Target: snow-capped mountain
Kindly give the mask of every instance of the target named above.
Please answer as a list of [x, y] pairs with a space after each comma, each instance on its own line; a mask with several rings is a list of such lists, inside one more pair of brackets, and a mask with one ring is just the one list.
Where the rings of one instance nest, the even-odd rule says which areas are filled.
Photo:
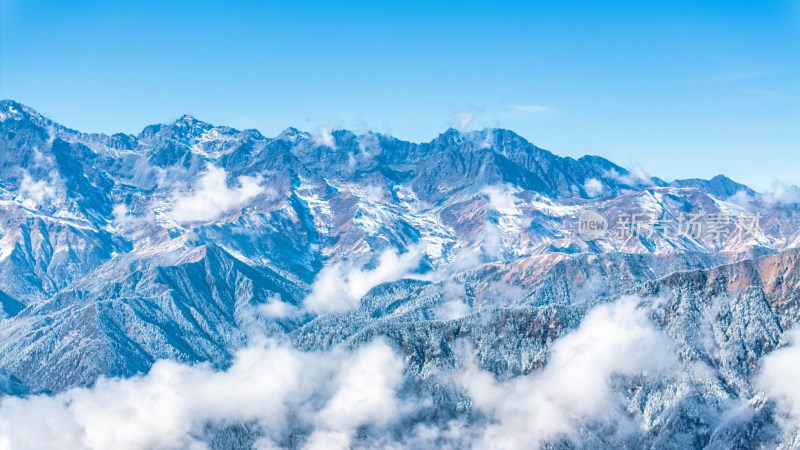
[[[536, 447], [715, 447], [797, 446], [799, 421], [761, 374], [773, 351], [789, 351], [800, 298], [800, 196], [796, 187], [762, 194], [723, 176], [667, 182], [636, 169], [628, 170], [598, 156], [564, 158], [539, 148], [509, 130], [446, 131], [428, 143], [409, 143], [388, 135], [335, 130], [313, 135], [290, 128], [272, 139], [256, 131], [214, 126], [187, 115], [170, 124], [150, 125], [137, 135], [85, 134], [65, 127], [14, 101], [0, 101], [0, 385], [7, 399], [26, 395], [73, 396], [78, 388], [109, 384], [108, 377], [140, 377], [164, 359], [188, 365], [208, 363], [209, 377], [235, 372], [243, 350], [267, 338], [304, 355], [342, 351], [354, 358], [373, 352], [378, 338], [398, 357], [400, 375], [391, 392], [417, 406], [399, 408], [396, 416], [376, 421], [374, 412], [348, 426], [348, 446], [431, 446], [516, 448], [515, 433]], [[272, 446], [302, 447], [313, 443], [326, 409], [305, 423], [301, 412], [318, 400], [308, 400], [289, 412], [292, 425], [273, 431], [258, 414], [203, 417], [187, 436], [215, 448], [249, 447], [269, 437]], [[611, 353], [649, 349], [633, 362], [602, 357], [605, 347], [570, 354], [572, 341], [603, 342], [603, 317], [640, 333], [615, 341]], [[582, 369], [599, 370], [592, 408], [568, 398], [552, 379], [569, 378]], [[559, 420], [531, 435], [519, 432], [526, 422], [547, 423], [538, 413], [554, 407]], [[566, 353], [587, 364], [573, 368], [559, 359]], [[143, 446], [183, 447], [180, 441], [151, 441]], [[518, 408], [501, 399], [516, 395], [529, 402]], [[9, 423], [0, 404], [0, 434]]]

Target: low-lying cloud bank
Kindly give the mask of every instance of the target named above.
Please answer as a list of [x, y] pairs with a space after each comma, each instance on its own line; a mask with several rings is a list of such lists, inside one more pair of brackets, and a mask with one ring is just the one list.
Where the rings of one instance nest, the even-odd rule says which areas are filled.
[[757, 387], [763, 391], [771, 398], [777, 402], [784, 424], [784, 428], [795, 433], [800, 433], [800, 389], [798, 389], [798, 380], [800, 380], [800, 328], [796, 328], [785, 334], [789, 341], [787, 345], [776, 350], [764, 357], [761, 363], [761, 370], [757, 379]]
[[633, 298], [595, 307], [584, 319], [578, 329], [555, 341], [545, 369], [504, 381], [470, 363], [471, 355], [461, 355], [467, 364], [440, 379], [447, 387], [470, 397], [476, 414], [485, 419], [468, 424], [461, 420], [443, 424], [432, 422], [417, 414], [431, 403], [402, 389], [409, 377], [399, 350], [380, 338], [351, 351], [302, 352], [265, 338], [254, 338], [249, 346], [239, 351], [229, 369], [220, 372], [205, 364], [189, 365], [168, 361], [158, 361], [147, 375], [124, 379], [102, 379], [91, 389], [77, 388], [52, 396], [36, 396], [25, 399], [9, 397], [0, 400], [0, 449], [67, 449], [207, 448], [209, 426], [247, 424], [256, 431], [250, 443], [255, 448], [347, 448], [355, 444], [392, 448], [460, 447], [467, 445], [483, 448], [531, 448], [552, 440], [576, 437], [582, 423], [625, 419], [633, 422], [614, 393], [614, 377], [656, 374], [675, 362], [668, 342]]
[[403, 377], [403, 361], [387, 343], [377, 340], [353, 352], [303, 353], [268, 340], [241, 350], [229, 370], [216, 372], [207, 364], [187, 365], [169, 361], [158, 361], [147, 375], [126, 379], [101, 379], [92, 389], [76, 388], [54, 396], [37, 396], [26, 399], [6, 398], [0, 402], [0, 449], [131, 449], [154, 448], [207, 448], [202, 439], [207, 424], [255, 423], [264, 435], [255, 442], [254, 447], [265, 449], [285, 445], [295, 432], [312, 430], [306, 446], [313, 447], [315, 442], [339, 443], [345, 449], [359, 426], [384, 425], [394, 418], [399, 408], [396, 390]]
[[749, 211], [755, 212], [777, 208], [796, 207], [800, 204], [800, 190], [797, 186], [786, 184], [777, 180], [772, 183], [769, 189], [759, 193], [750, 193], [742, 190], [731, 196], [728, 200]]
[[553, 346], [545, 368], [541, 372], [500, 383], [490, 373], [472, 368], [463, 374], [461, 380], [477, 408], [486, 413], [493, 419], [478, 438], [478, 447], [509, 448], [535, 448], [558, 438], [577, 439], [580, 424], [595, 421], [628, 419], [622, 411], [622, 405], [614, 392], [612, 384], [614, 376], [630, 376], [653, 374], [669, 368], [678, 362], [670, 350], [670, 343], [648, 318], [647, 310], [639, 307], [637, 298], [629, 297], [612, 304], [599, 305], [585, 317], [578, 329], [556, 341]]

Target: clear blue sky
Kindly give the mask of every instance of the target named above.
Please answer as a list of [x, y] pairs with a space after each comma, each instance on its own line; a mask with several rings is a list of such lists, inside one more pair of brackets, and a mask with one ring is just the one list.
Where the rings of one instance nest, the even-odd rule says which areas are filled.
[[270, 136], [291, 125], [312, 132], [332, 122], [342, 128], [383, 131], [408, 140], [427, 141], [451, 125], [470, 129], [495, 126], [512, 129], [538, 145], [561, 155], [599, 154], [627, 167], [636, 164], [662, 178], [713, 176], [719, 172], [763, 189], [775, 178], [800, 184], [800, 1], [673, 1], [429, 2], [318, 2], [164, 1], [152, 2], [0, 0], [0, 97], [18, 100], [70, 127], [92, 132], [139, 132], [147, 124], [170, 121], [187, 112], [210, 123], [257, 129]]

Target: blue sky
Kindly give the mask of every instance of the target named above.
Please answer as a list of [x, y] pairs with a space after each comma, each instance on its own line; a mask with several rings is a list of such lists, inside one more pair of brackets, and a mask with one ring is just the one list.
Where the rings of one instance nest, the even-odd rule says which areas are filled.
[[149, 2], [0, 0], [0, 97], [18, 100], [70, 127], [91, 132], [139, 132], [147, 124], [170, 121], [187, 112], [210, 123], [257, 129], [270, 136], [291, 125], [314, 133], [321, 126], [388, 132], [402, 139], [426, 142], [448, 127], [505, 127], [560, 155], [598, 154], [624, 166], [640, 165], [651, 174], [664, 178], [709, 177], [721, 173], [763, 189], [776, 179], [800, 184], [800, 1], [634, 1], [484, 2], [295, 2], [193, 1]]

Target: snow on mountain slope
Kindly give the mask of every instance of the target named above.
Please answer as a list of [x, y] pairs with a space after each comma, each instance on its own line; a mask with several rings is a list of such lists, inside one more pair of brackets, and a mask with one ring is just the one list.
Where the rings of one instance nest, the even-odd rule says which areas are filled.
[[[357, 446], [482, 446], [519, 431], [515, 411], [526, 420], [540, 420], [535, 408], [517, 410], [501, 398], [516, 393], [535, 404], [548, 394], [561, 431], [532, 436], [544, 446], [748, 447], [795, 442], [778, 402], [753, 386], [762, 359], [780, 345], [798, 320], [800, 202], [787, 191], [760, 194], [727, 178], [666, 182], [595, 156], [560, 158], [508, 130], [446, 131], [429, 143], [408, 143], [387, 135], [336, 130], [319, 137], [291, 128], [271, 139], [256, 131], [211, 125], [186, 114], [173, 123], [148, 126], [138, 135], [87, 134], [68, 129], [15, 102], [0, 101], [0, 390], [7, 394], [75, 393], [105, 377], [139, 378], [161, 359], [174, 361], [178, 369], [205, 362], [203, 375], [225, 377], [250, 345], [273, 338], [290, 352], [358, 352], [376, 339], [387, 339], [386, 358], [402, 360], [401, 372], [386, 388], [385, 394], [416, 406], [375, 424], [368, 420], [336, 428], [323, 407], [290, 430], [269, 429], [261, 416], [199, 417], [185, 443], [194, 440], [251, 446], [261, 438], [285, 447], [302, 447], [331, 433]], [[549, 378], [571, 376], [547, 365], [587, 336], [596, 336], [597, 316], [630, 322], [651, 342], [666, 342], [665, 364], [584, 359], [599, 372], [599, 409], [570, 404]], [[0, 432], [10, 424], [3, 414], [9, 404], [0, 399]], [[331, 392], [309, 401], [319, 406], [338, 398]], [[586, 234], [586, 225], [603, 227]]]

